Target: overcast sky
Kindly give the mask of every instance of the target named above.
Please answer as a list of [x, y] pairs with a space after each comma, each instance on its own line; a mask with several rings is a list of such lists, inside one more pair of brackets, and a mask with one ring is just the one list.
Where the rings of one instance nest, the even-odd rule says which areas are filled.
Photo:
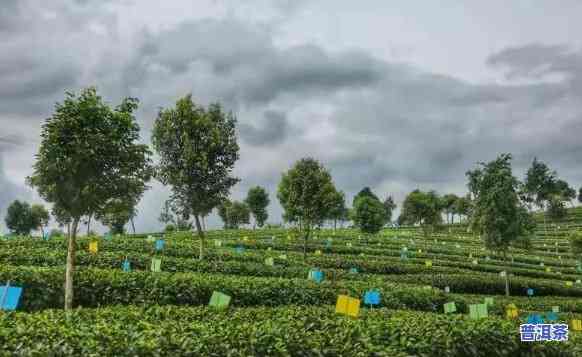
[[[125, 95], [140, 98], [139, 120], [143, 141], [149, 142], [151, 126], [159, 107], [168, 107], [189, 92], [200, 105], [218, 101], [237, 115], [241, 153], [234, 173], [243, 180], [232, 190], [233, 199], [242, 199], [250, 186], [264, 185], [271, 195], [270, 222], [281, 221], [281, 210], [275, 195], [281, 172], [298, 159], [309, 155], [318, 159], [330, 170], [337, 185], [350, 198], [364, 186], [370, 186], [382, 198], [391, 193], [399, 205], [407, 192], [417, 188], [464, 194], [466, 190], [465, 172], [477, 162], [490, 160], [503, 151], [513, 153], [515, 174], [520, 177], [536, 155], [576, 188], [582, 185], [582, 4], [581, 0], [489, 0], [401, 1], [369, 0], [205, 1], [1, 0], [0, 11], [0, 217], [14, 198], [40, 202], [38, 196], [24, 185], [38, 148], [41, 123], [53, 112], [55, 102], [63, 100], [64, 92], [94, 85], [107, 101], [116, 106]], [[139, 204], [138, 231], [159, 230], [158, 214], [169, 191], [155, 182]], [[210, 216], [209, 226], [219, 227], [219, 219]]]

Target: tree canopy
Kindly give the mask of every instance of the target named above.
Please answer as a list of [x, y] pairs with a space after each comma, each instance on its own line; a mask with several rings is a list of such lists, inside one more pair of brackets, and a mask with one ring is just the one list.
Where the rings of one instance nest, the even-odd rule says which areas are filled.
[[267, 192], [264, 188], [259, 186], [254, 187], [250, 188], [245, 199], [245, 202], [248, 206], [253, 216], [257, 226], [262, 227], [268, 218], [267, 208], [270, 202], [269, 197]]
[[442, 223], [442, 219], [441, 215], [442, 209], [442, 203], [440, 198], [435, 191], [424, 192], [417, 189], [407, 195], [403, 203], [401, 215], [398, 220], [400, 224], [419, 224], [423, 227], [423, 231], [427, 234], [437, 226]]
[[479, 163], [480, 167], [466, 173], [469, 178], [469, 187], [474, 195], [474, 209], [471, 222], [474, 230], [482, 235], [485, 245], [490, 249], [505, 253], [510, 245], [521, 238], [530, 236], [535, 228], [535, 223], [520, 199], [518, 194], [519, 182], [512, 174], [510, 154], [502, 154], [495, 160], [488, 163]]
[[363, 233], [372, 234], [377, 234], [386, 222], [386, 211], [383, 203], [371, 196], [365, 195], [357, 199], [353, 208], [353, 217], [354, 223]]
[[298, 223], [299, 229], [304, 239], [304, 259], [306, 256], [307, 246], [307, 242], [314, 226], [325, 220], [329, 216], [329, 212], [332, 207], [332, 201], [333, 195], [336, 191], [330, 174], [319, 162], [312, 158], [303, 158], [295, 163], [291, 169], [284, 173], [278, 187], [278, 191], [277, 196], [284, 210], [283, 219], [288, 222]]
[[26, 202], [16, 200], [11, 203], [7, 209], [7, 213], [5, 219], [6, 225], [11, 232], [15, 234], [22, 235], [29, 235], [34, 228], [35, 223], [33, 220], [33, 218], [30, 205]]

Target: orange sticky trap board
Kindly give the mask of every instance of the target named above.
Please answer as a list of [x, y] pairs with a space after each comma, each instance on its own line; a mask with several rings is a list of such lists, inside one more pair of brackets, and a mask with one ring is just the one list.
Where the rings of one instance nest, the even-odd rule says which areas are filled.
[[98, 243], [97, 241], [93, 241], [89, 243], [89, 250], [91, 253], [96, 254], [98, 251]]
[[346, 295], [339, 295], [337, 300], [336, 307], [336, 313], [344, 314], [349, 316], [356, 317], [359, 315], [360, 304], [360, 300], [355, 298], [350, 297]]

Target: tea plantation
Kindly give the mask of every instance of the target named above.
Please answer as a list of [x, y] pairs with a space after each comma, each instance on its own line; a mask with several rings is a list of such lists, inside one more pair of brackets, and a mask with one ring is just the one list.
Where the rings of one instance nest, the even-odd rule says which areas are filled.
[[[582, 209], [571, 209], [566, 219], [538, 226], [531, 250], [511, 249], [506, 259], [484, 249], [479, 237], [469, 234], [463, 224], [446, 226], [439, 232], [426, 236], [415, 227], [389, 228], [370, 238], [350, 229], [321, 229], [309, 243], [307, 257], [304, 261], [302, 241], [291, 231], [278, 229], [208, 231], [205, 260], [198, 260], [198, 241], [188, 232], [161, 234], [79, 238], [75, 279], [75, 310], [64, 313], [64, 266], [67, 249], [66, 238], [6, 237], [0, 241], [0, 280], [24, 288], [16, 311], [0, 311], [0, 355], [69, 356], [373, 356], [582, 356], [582, 331], [576, 331], [576, 321], [582, 319], [582, 273], [578, 271], [567, 240], [571, 232], [582, 227]], [[521, 342], [519, 326], [533, 314], [548, 316], [557, 306], [556, 323], [570, 324], [568, 342]], [[335, 312], [339, 294], [362, 300], [354, 316]], [[231, 297], [228, 307], [208, 306], [214, 291]], [[380, 300], [378, 305], [364, 305], [364, 294], [370, 291], [379, 291]], [[484, 304], [487, 297], [486, 316], [470, 315], [470, 305]], [[517, 307], [517, 317], [508, 316], [507, 308], [511, 303]], [[505, 295], [506, 281], [501, 272], [507, 273], [510, 296]], [[318, 281], [312, 270], [322, 272], [322, 281]], [[445, 304], [450, 308], [453, 301], [455, 311], [445, 313]], [[159, 258], [159, 270], [151, 264]], [[163, 246], [155, 242], [163, 238]]]

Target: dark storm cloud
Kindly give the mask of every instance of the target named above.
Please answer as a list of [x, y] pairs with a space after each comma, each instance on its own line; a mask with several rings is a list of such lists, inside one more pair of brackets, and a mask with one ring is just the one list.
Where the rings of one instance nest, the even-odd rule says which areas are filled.
[[288, 134], [290, 128], [285, 113], [277, 111], [269, 110], [264, 113], [264, 118], [259, 125], [261, 126], [254, 126], [243, 123], [239, 124], [239, 130], [242, 140], [254, 146], [270, 146], [281, 142], [285, 140]]
[[[145, 80], [148, 67], [160, 66], [167, 69], [174, 75], [184, 74], [196, 65], [208, 65], [215, 77], [229, 80], [222, 90], [222, 96], [232, 99], [238, 103], [251, 104], [264, 104], [275, 99], [281, 94], [326, 95], [337, 90], [369, 86], [384, 76], [383, 63], [366, 54], [356, 51], [344, 52], [340, 54], [331, 54], [314, 45], [302, 45], [280, 50], [274, 46], [271, 31], [265, 26], [250, 26], [234, 19], [214, 20], [209, 19], [196, 22], [184, 23], [174, 29], [154, 35], [147, 34], [134, 63], [127, 66], [128, 73], [123, 78], [129, 78], [131, 83], [135, 85], [141, 80]], [[220, 80], [215, 85], [220, 86]]]

